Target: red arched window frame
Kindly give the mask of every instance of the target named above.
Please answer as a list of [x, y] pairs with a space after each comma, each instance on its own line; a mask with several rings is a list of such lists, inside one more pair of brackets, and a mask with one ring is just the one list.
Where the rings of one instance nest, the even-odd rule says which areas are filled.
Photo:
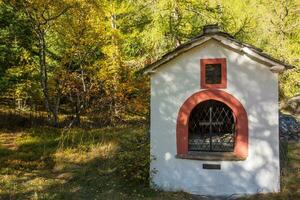
[[[227, 67], [226, 58], [212, 58], [208, 59], [201, 59], [200, 61], [201, 71], [201, 75], [200, 82], [201, 88], [206, 89], [223, 89], [227, 88]], [[211, 64], [220, 64], [221, 66], [221, 83], [219, 84], [210, 84], [206, 83], [206, 65], [210, 65]]]
[[234, 156], [240, 159], [246, 159], [248, 155], [248, 120], [246, 111], [243, 106], [236, 98], [229, 94], [223, 91], [219, 90], [215, 90], [211, 89], [212, 90], [206, 90], [195, 93], [187, 99], [181, 107], [178, 114], [177, 123], [176, 133], [177, 151], [177, 157], [184, 157], [184, 155], [188, 155], [188, 127], [189, 117], [194, 107], [200, 103], [207, 100], [216, 100], [225, 103], [233, 112], [234, 116], [236, 120], [236, 141], [234, 149]]

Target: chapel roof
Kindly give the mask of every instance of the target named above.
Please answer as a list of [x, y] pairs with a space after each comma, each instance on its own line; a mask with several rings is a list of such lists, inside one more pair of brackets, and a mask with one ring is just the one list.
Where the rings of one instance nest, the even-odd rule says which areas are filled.
[[186, 52], [191, 49], [201, 45], [210, 40], [214, 40], [224, 45], [240, 52], [255, 60], [264, 64], [269, 67], [271, 71], [280, 72], [286, 69], [291, 69], [295, 67], [277, 59], [263, 52], [263, 50], [254, 46], [238, 40], [229, 34], [225, 32], [220, 31], [218, 25], [206, 25], [203, 29], [203, 34], [199, 35], [185, 43], [177, 47], [173, 50], [165, 54], [160, 58], [154, 62], [146, 66], [142, 71], [146, 74], [151, 73], [164, 64], [178, 56]]

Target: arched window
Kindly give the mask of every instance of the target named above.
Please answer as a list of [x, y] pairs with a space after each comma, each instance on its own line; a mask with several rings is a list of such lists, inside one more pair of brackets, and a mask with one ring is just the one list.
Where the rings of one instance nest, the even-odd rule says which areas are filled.
[[189, 118], [188, 127], [188, 151], [193, 151], [216, 152], [234, 152], [236, 130], [235, 129], [235, 118], [231, 109], [225, 104], [219, 101], [213, 100], [208, 100], [198, 104], [192, 111]]
[[206, 160], [207, 158], [211, 159], [215, 155], [220, 155], [220, 157], [216, 157], [215, 160], [243, 160], [247, 158], [248, 154], [248, 121], [246, 111], [241, 103], [236, 98], [224, 91], [211, 89], [197, 92], [192, 95], [184, 102], [180, 108], [177, 119], [176, 133], [177, 153], [176, 157], [186, 159], [197, 159]]

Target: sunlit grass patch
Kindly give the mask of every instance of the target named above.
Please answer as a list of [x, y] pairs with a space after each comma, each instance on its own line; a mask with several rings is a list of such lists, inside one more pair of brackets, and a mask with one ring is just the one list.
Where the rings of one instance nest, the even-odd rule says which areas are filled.
[[85, 164], [95, 159], [100, 158], [107, 158], [115, 153], [117, 146], [118, 145], [114, 142], [107, 142], [103, 143], [99, 143], [89, 146], [91, 147], [72, 148], [62, 149], [58, 149], [58, 151], [54, 153], [54, 157], [56, 162], [68, 162], [78, 164]]
[[0, 194], [6, 192], [10, 191], [19, 190], [17, 182], [19, 179], [20, 178], [16, 175], [1, 175], [0, 178]]
[[41, 176], [41, 174], [35, 172], [29, 173], [25, 173], [18, 171], [16, 171], [16, 175], [12, 174], [4, 175], [0, 175], [0, 200], [2, 196], [5, 199], [25, 199], [23, 198], [30, 199], [34, 195], [41, 194], [48, 190], [52, 187], [63, 183], [62, 181], [58, 179], [54, 179], [46, 177]]
[[76, 148], [74, 148], [58, 149], [53, 155], [53, 156], [55, 163], [55, 170], [64, 170], [68, 169], [73, 168], [79, 165], [85, 165], [95, 160], [100, 159], [106, 159], [112, 156], [113, 156], [116, 151], [118, 145], [114, 142], [102, 142], [104, 143], [100, 143], [94, 144], [88, 147], [84, 146]]
[[44, 177], [37, 177], [35, 178], [34, 178], [25, 182], [24, 185], [25, 186], [26, 184], [26, 190], [31, 191], [42, 191], [50, 187], [51, 186], [56, 185], [58, 182], [58, 180], [54, 179], [48, 179]]

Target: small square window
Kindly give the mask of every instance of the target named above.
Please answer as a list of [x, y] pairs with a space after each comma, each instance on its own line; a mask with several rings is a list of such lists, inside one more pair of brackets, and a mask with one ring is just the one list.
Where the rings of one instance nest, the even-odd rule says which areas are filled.
[[206, 64], [205, 67], [206, 72], [205, 73], [206, 77], [205, 75], [205, 80], [206, 84], [221, 84], [221, 64]]
[[201, 76], [200, 78], [201, 82], [200, 84], [202, 89], [216, 89], [227, 88], [227, 73], [226, 58], [208, 58], [206, 59], [201, 59]]

